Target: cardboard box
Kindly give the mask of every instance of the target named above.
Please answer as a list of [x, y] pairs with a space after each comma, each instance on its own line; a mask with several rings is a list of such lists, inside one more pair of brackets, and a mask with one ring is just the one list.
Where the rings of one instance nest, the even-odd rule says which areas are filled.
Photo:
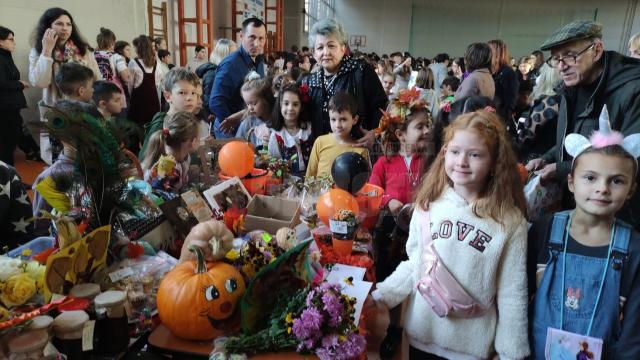
[[245, 220], [244, 227], [247, 232], [255, 230], [263, 230], [275, 235], [276, 231], [283, 227], [288, 227], [293, 228], [300, 223], [300, 205], [298, 201], [290, 200], [276, 197], [261, 195], [255, 195], [248, 205]]

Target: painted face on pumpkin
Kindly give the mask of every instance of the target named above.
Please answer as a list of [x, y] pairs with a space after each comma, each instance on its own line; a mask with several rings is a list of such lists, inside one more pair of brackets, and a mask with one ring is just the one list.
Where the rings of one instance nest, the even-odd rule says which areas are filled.
[[217, 276], [213, 277], [211, 283], [203, 288], [203, 295], [206, 301], [205, 307], [201, 308], [200, 312], [200, 316], [207, 317], [214, 328], [219, 330], [226, 329], [235, 319], [235, 315], [238, 303], [245, 291], [245, 283], [241, 276], [233, 266], [223, 263], [216, 263], [217, 270]]

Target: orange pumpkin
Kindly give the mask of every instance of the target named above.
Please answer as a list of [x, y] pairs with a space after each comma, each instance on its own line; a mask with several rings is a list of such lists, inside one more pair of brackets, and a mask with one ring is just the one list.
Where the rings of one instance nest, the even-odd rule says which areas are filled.
[[175, 336], [189, 340], [208, 340], [220, 335], [225, 331], [237, 325], [236, 309], [239, 301], [245, 291], [245, 283], [240, 273], [231, 265], [221, 262], [205, 263], [202, 250], [196, 246], [192, 246], [188, 249], [196, 253], [196, 260], [189, 261], [179, 264], [165, 276], [160, 285], [157, 297], [157, 306], [161, 321]]

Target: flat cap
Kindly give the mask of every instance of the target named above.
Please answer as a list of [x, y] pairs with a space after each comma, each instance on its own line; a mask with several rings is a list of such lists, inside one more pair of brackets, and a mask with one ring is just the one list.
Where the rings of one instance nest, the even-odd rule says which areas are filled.
[[540, 50], [549, 50], [560, 45], [562, 45], [572, 41], [591, 38], [602, 38], [602, 25], [593, 21], [587, 20], [577, 20], [566, 25], [556, 31], [541, 45]]

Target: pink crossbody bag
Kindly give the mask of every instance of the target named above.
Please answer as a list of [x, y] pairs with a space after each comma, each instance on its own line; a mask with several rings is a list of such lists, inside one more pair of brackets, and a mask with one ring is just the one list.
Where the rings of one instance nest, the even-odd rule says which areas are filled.
[[446, 268], [436, 250], [432, 238], [429, 212], [426, 211], [421, 224], [423, 235], [423, 240], [422, 261], [425, 266], [425, 269], [417, 286], [418, 290], [422, 296], [431, 307], [435, 314], [442, 318], [447, 316], [463, 318], [469, 318], [478, 317], [484, 315], [493, 304], [493, 298], [488, 305], [481, 304], [475, 301], [461, 286], [455, 278]]

